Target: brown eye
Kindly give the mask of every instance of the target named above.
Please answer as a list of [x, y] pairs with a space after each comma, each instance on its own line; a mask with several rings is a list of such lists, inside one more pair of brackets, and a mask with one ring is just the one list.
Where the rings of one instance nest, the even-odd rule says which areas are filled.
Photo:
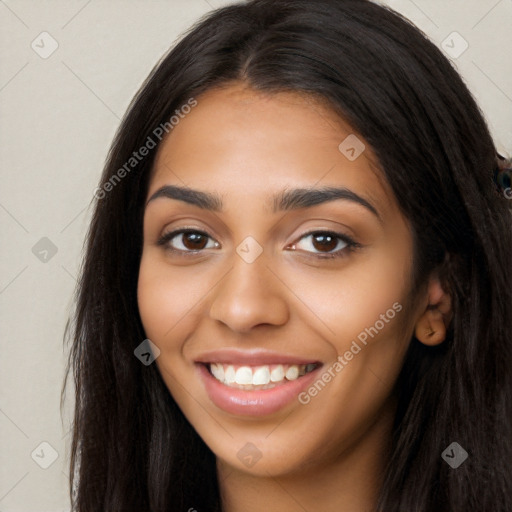
[[329, 234], [321, 234], [317, 235], [312, 235], [312, 244], [314, 248], [320, 251], [325, 251], [329, 252], [336, 248], [338, 244], [337, 237], [333, 236]]
[[361, 246], [344, 234], [326, 231], [315, 231], [303, 235], [299, 241], [293, 245], [293, 249], [299, 249], [320, 258], [324, 257], [331, 258], [345, 256], [351, 250]]
[[[167, 246], [170, 250], [183, 253], [200, 251], [204, 249], [213, 248], [219, 246], [218, 242], [214, 241], [208, 234], [197, 230], [186, 229], [182, 229], [165, 234], [158, 240], [157, 244]], [[212, 242], [209, 244], [209, 239]]]
[[194, 250], [203, 249], [206, 245], [207, 241], [207, 237], [201, 234], [197, 233], [182, 233], [182, 243], [187, 249]]

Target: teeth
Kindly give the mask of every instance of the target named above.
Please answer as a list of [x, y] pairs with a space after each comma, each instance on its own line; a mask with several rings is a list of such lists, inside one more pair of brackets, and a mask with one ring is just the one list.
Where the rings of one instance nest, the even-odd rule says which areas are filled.
[[235, 376], [235, 382], [238, 384], [243, 385], [252, 384], [253, 376], [253, 375], [252, 371], [250, 367], [244, 366], [245, 367], [241, 367], [236, 371]]
[[[230, 364], [228, 367], [224, 369], [224, 382], [228, 384], [230, 384], [234, 383], [236, 379], [234, 367]], [[219, 365], [217, 366], [221, 366], [223, 365]]]
[[310, 363], [305, 366], [305, 373], [308, 373], [312, 371], [316, 368], [316, 364], [312, 363]]
[[271, 379], [271, 375], [268, 366], [265, 366], [257, 368], [252, 376], [252, 384], [255, 385], [265, 385], [269, 383]]
[[212, 364], [211, 367], [211, 371], [215, 378], [220, 381], [223, 382], [224, 380], [224, 376], [225, 374], [223, 365], [217, 364]]
[[229, 386], [247, 390], [252, 389], [256, 386], [260, 389], [265, 389], [273, 387], [279, 383], [295, 380], [316, 368], [316, 364], [312, 363], [305, 365], [285, 365], [281, 364], [275, 365], [266, 365], [257, 367], [241, 366], [235, 369], [235, 365], [216, 363], [209, 365], [211, 373], [217, 380]]
[[288, 381], [289, 380], [294, 380], [298, 378], [299, 374], [299, 370], [297, 366], [293, 365], [288, 368], [285, 375]]
[[279, 365], [273, 369], [270, 374], [270, 380], [273, 382], [278, 382], [282, 381], [285, 375], [284, 370], [282, 365]]

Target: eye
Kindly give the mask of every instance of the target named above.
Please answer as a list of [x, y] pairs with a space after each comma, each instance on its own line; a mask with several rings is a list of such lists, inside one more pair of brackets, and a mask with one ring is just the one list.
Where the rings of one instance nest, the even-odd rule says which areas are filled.
[[[294, 244], [290, 247], [294, 250], [298, 248], [307, 252], [313, 253], [315, 257], [322, 258], [333, 258], [346, 256], [348, 252], [361, 246], [345, 234], [328, 231], [313, 231], [302, 236], [298, 243]], [[303, 240], [306, 242], [301, 242]]]
[[[184, 228], [164, 234], [157, 242], [157, 245], [167, 247], [172, 251], [184, 253], [197, 253], [204, 249], [215, 248], [221, 246], [218, 242], [212, 239], [208, 233], [190, 228]], [[210, 238], [211, 243], [207, 242]]]

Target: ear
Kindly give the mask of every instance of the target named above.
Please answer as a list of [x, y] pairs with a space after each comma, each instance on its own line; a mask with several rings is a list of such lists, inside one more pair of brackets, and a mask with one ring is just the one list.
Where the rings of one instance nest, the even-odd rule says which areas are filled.
[[446, 336], [447, 329], [452, 317], [451, 297], [443, 288], [438, 277], [431, 277], [427, 289], [425, 301], [422, 307], [423, 309], [416, 323], [415, 330], [415, 335], [418, 340], [426, 345], [432, 346], [437, 345], [443, 342]]

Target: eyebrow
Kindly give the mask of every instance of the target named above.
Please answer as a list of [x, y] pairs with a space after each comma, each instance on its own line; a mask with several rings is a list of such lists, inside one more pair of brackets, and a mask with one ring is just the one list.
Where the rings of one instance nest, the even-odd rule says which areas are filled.
[[[328, 187], [323, 187], [312, 189], [304, 188], [286, 189], [278, 193], [271, 197], [272, 209], [272, 213], [276, 213], [280, 211], [287, 211], [311, 207], [320, 204], [340, 199], [350, 201], [358, 204], [364, 207], [372, 213], [381, 221], [381, 218], [377, 210], [369, 201], [350, 190], [346, 188]], [[223, 202], [221, 197], [215, 193], [211, 193], [174, 185], [165, 185], [156, 191], [147, 202], [146, 206], [151, 202], [158, 198], [167, 198], [182, 201], [196, 206], [203, 209], [215, 212], [222, 212], [223, 208]]]

